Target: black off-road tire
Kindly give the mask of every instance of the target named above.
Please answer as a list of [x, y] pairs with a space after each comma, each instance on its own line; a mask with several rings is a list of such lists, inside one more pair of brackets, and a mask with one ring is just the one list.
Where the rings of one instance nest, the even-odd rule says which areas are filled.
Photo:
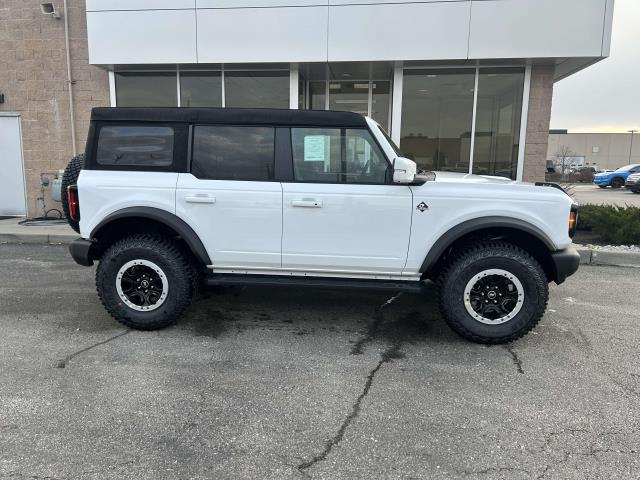
[[[439, 304], [441, 313], [448, 325], [457, 333], [472, 342], [486, 344], [501, 344], [513, 341], [524, 336], [536, 326], [545, 312], [548, 300], [548, 281], [540, 264], [529, 254], [520, 248], [510, 243], [501, 241], [488, 241], [477, 245], [468, 247], [457, 254], [447, 265], [438, 282]], [[483, 323], [472, 317], [467, 310], [464, 303], [464, 290], [467, 284], [474, 276], [488, 269], [502, 269], [514, 275], [521, 282], [524, 292], [524, 299], [521, 310], [511, 319], [504, 323], [492, 325]]]
[[84, 166], [84, 154], [79, 154], [71, 159], [64, 171], [61, 186], [61, 201], [64, 213], [67, 220], [72, 229], [79, 233], [80, 231], [79, 223], [76, 221], [71, 219], [69, 209], [67, 194], [67, 186], [76, 184], [79, 175]]
[[[193, 262], [182, 248], [171, 239], [163, 236], [144, 234], [136, 234], [116, 242], [105, 251], [96, 271], [96, 286], [98, 294], [105, 308], [117, 321], [130, 328], [141, 330], [157, 330], [174, 324], [190, 304], [195, 291], [197, 273], [194, 269]], [[159, 308], [149, 311], [138, 311], [128, 306], [117, 293], [116, 280], [119, 270], [128, 262], [133, 260], [144, 260], [155, 263], [164, 273], [168, 284], [168, 290], [166, 298]]]
[[613, 189], [617, 189], [623, 187], [625, 183], [625, 180], [621, 177], [616, 177], [612, 180], [611, 185], [611, 186]]

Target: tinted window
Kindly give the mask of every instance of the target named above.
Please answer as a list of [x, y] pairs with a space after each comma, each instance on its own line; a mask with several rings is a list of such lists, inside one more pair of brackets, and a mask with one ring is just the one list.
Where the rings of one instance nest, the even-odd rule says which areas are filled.
[[177, 106], [177, 99], [176, 76], [175, 72], [121, 72], [115, 74], [115, 79], [116, 101], [118, 107], [155, 106], [172, 107]]
[[171, 165], [173, 160], [174, 131], [172, 127], [160, 126], [104, 126], [100, 129], [97, 150], [97, 163], [101, 165], [120, 166], [162, 167]]
[[262, 127], [226, 126], [195, 126], [194, 138], [192, 172], [196, 177], [204, 179], [247, 180], [258, 181], [269, 181], [274, 179], [274, 142], [275, 132], [274, 128]]
[[292, 128], [292, 143], [294, 166], [294, 176], [296, 181], [326, 183], [356, 183], [385, 184], [388, 167], [388, 163], [367, 129], [358, 129], [295, 128]]
[[290, 77], [288, 72], [229, 72], [225, 71], [225, 102], [226, 107], [270, 108], [289, 108]]
[[222, 87], [221, 74], [218, 72], [180, 72], [180, 79], [181, 101], [181, 107], [222, 107]]

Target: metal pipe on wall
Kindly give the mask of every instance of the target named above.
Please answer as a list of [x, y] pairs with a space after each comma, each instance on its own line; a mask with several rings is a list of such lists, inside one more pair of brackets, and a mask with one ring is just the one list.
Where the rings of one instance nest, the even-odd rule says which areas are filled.
[[76, 145], [75, 118], [74, 110], [73, 87], [73, 83], [71, 69], [71, 63], [69, 39], [69, 26], [68, 15], [67, 0], [63, 0], [64, 19], [65, 41], [65, 46], [67, 70], [68, 98], [69, 96], [69, 112], [71, 127], [72, 151], [74, 158], [77, 154]]

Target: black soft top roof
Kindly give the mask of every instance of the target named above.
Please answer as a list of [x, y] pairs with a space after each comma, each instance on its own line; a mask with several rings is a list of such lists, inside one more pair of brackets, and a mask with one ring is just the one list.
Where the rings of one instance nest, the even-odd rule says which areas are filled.
[[101, 107], [92, 109], [91, 121], [112, 121], [190, 123], [249, 125], [309, 126], [324, 127], [348, 127], [361, 128], [367, 126], [364, 116], [355, 113], [347, 112], [304, 110], [273, 109], [217, 108], [149, 107], [142, 108], [133, 107]]

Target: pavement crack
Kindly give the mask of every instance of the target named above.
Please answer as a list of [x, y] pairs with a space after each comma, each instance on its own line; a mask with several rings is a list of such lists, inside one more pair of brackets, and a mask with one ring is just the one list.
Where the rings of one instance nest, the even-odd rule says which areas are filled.
[[[307, 478], [311, 478], [306, 471], [316, 464], [325, 460], [335, 446], [342, 441], [347, 430], [353, 421], [357, 418], [360, 413], [362, 403], [369, 393], [376, 375], [385, 364], [390, 362], [403, 356], [400, 350], [403, 342], [399, 339], [395, 339], [380, 355], [380, 359], [372, 370], [368, 374], [362, 391], [353, 404], [348, 415], [346, 416], [335, 435], [326, 442], [321, 452], [314, 456], [309, 460], [302, 462], [297, 466], [298, 471]], [[383, 312], [385, 308], [399, 298], [402, 294], [402, 291], [389, 298], [384, 303], [377, 307], [374, 313], [374, 319], [368, 327], [366, 335], [355, 343], [350, 353], [356, 355], [363, 353], [364, 346], [375, 338], [384, 319]]]
[[529, 471], [522, 468], [514, 467], [490, 467], [485, 469], [477, 470], [464, 471], [460, 473], [464, 476], [476, 475], [480, 475], [497, 474], [505, 472], [516, 472], [527, 473], [525, 474], [530, 475]]
[[379, 361], [373, 369], [369, 373], [367, 377], [362, 391], [351, 408], [350, 413], [346, 416], [336, 434], [330, 439], [326, 443], [322, 451], [309, 460], [301, 463], [296, 467], [303, 473], [317, 463], [325, 460], [335, 446], [343, 440], [346, 431], [355, 418], [360, 414], [362, 402], [369, 393], [375, 377], [383, 365], [392, 361], [400, 356], [399, 350], [402, 345], [399, 343], [394, 343], [383, 352]]
[[404, 292], [400, 292], [385, 301], [385, 302], [376, 308], [373, 316], [374, 320], [369, 325], [365, 335], [355, 342], [350, 353], [353, 355], [361, 355], [364, 351], [364, 347], [374, 339], [383, 320], [383, 310], [389, 305], [398, 299]]
[[520, 375], [525, 373], [523, 369], [522, 361], [512, 347], [508, 345], [504, 347], [510, 354], [513, 360], [513, 362], [516, 367], [517, 371]]
[[68, 355], [62, 359], [57, 360], [55, 364], [55, 368], [59, 368], [61, 369], [66, 368], [70, 360], [81, 354], [86, 352], [96, 347], [103, 345], [123, 336], [131, 332], [131, 330], [127, 330], [104, 340], [93, 344], [89, 346], [72, 353]]

